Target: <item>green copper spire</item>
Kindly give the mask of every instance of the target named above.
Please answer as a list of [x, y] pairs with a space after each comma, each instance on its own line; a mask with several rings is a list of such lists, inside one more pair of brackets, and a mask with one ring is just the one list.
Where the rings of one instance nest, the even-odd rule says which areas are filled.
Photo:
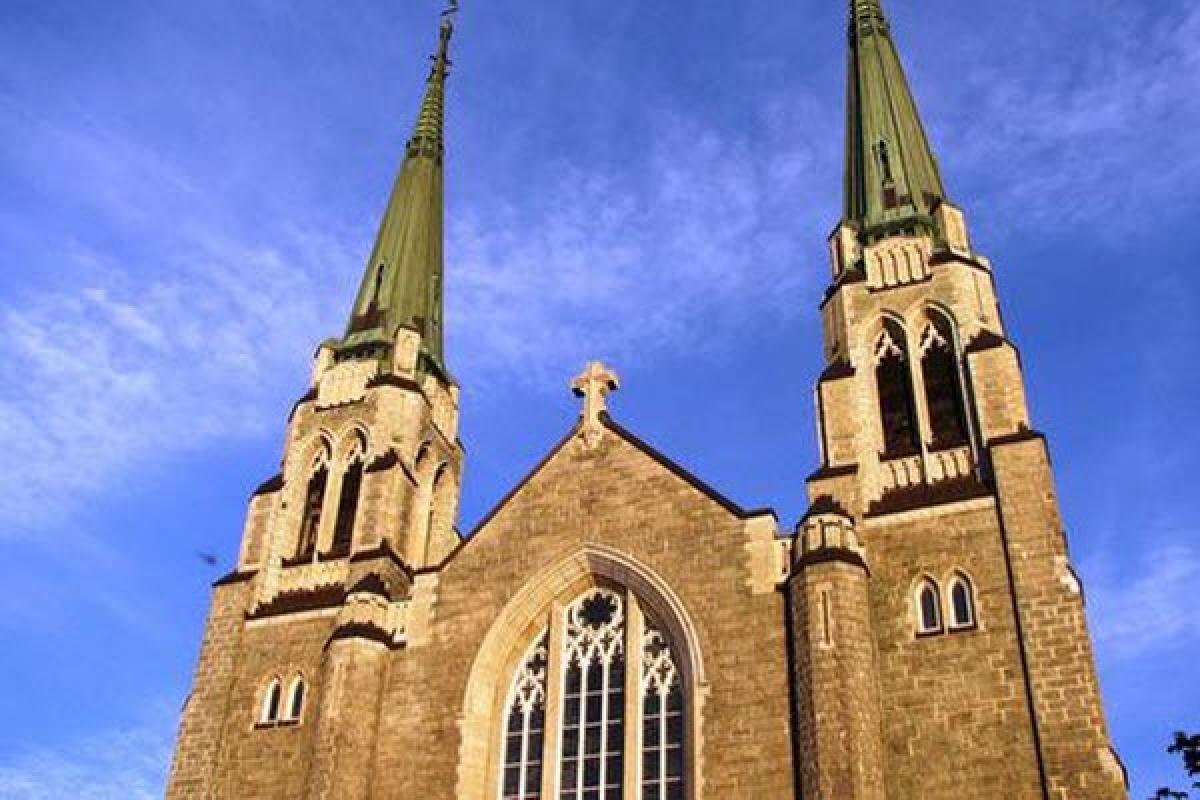
[[928, 220], [932, 209], [945, 193], [938, 166], [928, 141], [885, 16], [879, 0], [850, 0], [850, 12], [844, 221], [858, 227], [869, 239]]
[[446, 81], [450, 66], [449, 47], [453, 32], [453, 10], [443, 15], [439, 43], [417, 121], [376, 237], [346, 334], [338, 348], [340, 352], [382, 356], [392, 346], [399, 328], [410, 328], [421, 334], [423, 362], [445, 373], [443, 346], [443, 208], [444, 106]]

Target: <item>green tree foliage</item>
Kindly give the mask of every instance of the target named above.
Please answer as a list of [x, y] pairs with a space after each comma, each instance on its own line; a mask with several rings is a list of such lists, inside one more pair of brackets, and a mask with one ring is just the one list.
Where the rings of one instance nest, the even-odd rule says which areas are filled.
[[[1184, 762], [1184, 767], [1189, 777], [1193, 778], [1200, 777], [1200, 734], [1189, 735], [1182, 732], [1176, 732], [1173, 743], [1167, 748], [1168, 753], [1180, 755]], [[1187, 800], [1189, 796], [1188, 792], [1174, 790], [1162, 786], [1149, 800]], [[1200, 780], [1193, 783], [1192, 788], [1200, 789]]]

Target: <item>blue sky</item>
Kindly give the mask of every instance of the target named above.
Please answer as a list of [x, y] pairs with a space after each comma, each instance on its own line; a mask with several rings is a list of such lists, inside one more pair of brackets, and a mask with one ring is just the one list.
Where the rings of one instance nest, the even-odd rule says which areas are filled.
[[[418, 102], [440, 7], [432, 1], [96, 3], [8, 0], [0, 11], [0, 379], [0, 583], [0, 798], [139, 798], [159, 795], [179, 707], [189, 686], [211, 581], [234, 561], [248, 492], [277, 469], [285, 413], [304, 388], [314, 344], [341, 328]], [[670, 4], [612, 0], [467, 2], [460, 22], [449, 109], [448, 360], [464, 387], [463, 432], [469, 453], [461, 526], [467, 530], [556, 440], [577, 413], [565, 383], [589, 357], [609, 359], [624, 378], [613, 412], [629, 426], [746, 506], [774, 505], [789, 526], [804, 510], [803, 478], [816, 464], [810, 386], [821, 365], [817, 305], [826, 273], [824, 238], [839, 213], [845, 3], [840, 0]], [[1007, 0], [1003, 3], [891, 0], [888, 8], [952, 195], [970, 213], [977, 245], [994, 260], [1008, 326], [1023, 350], [1035, 420], [1050, 435], [1075, 559], [1085, 579], [1110, 723], [1140, 797], [1179, 773], [1162, 748], [1175, 727], [1200, 728], [1194, 673], [1200, 634], [1179, 601], [1195, 597], [1200, 561], [1191, 477], [1200, 473], [1197, 427], [1200, 213], [1200, 6], [1185, 0]], [[207, 567], [196, 553], [217, 553], [220, 567]]]

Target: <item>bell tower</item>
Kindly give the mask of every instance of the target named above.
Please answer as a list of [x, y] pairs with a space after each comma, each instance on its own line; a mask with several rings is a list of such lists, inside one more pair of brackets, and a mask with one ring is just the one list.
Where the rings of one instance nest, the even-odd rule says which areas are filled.
[[993, 266], [973, 245], [964, 212], [951, 199], [924, 128], [880, 0], [850, 0], [843, 215], [829, 239], [830, 283], [821, 304], [825, 367], [815, 390], [822, 466], [807, 481], [811, 507], [797, 533], [789, 592], [794, 627], [797, 737], [804, 758], [803, 796], [833, 798], [944, 798], [970, 796], [1029, 798], [1124, 798], [1123, 770], [1109, 744], [1078, 577], [1071, 566], [1045, 437], [1035, 429], [1027, 407], [1021, 361], [1000, 317]]
[[[455, 526], [464, 453], [457, 434], [459, 389], [446, 366], [443, 342], [443, 233], [444, 103], [454, 22], [450, 11], [444, 17], [419, 113], [383, 216], [345, 332], [318, 347], [308, 390], [296, 403], [287, 425], [281, 473], [264, 483], [251, 498], [236, 570], [217, 584], [192, 693], [185, 708], [167, 793], [170, 798], [251, 797], [261, 776], [246, 766], [274, 757], [280, 765], [304, 752], [304, 770], [273, 770], [273, 779], [296, 782], [261, 790], [263, 794], [318, 798], [366, 798], [389, 653], [405, 646], [411, 634], [408, 609], [430, 601], [431, 573], [460, 543]], [[249, 728], [280, 727], [279, 736], [246, 737]], [[262, 709], [251, 726], [245, 709]], [[284, 698], [277, 687], [292, 687]]]

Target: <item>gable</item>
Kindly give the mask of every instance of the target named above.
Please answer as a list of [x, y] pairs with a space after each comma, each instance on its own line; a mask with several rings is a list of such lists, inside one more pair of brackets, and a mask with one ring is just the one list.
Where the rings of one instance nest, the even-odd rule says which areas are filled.
[[[772, 509], [746, 509], [618, 423], [606, 412], [600, 418], [604, 434], [593, 447], [585, 442], [582, 422], [572, 428], [521, 481], [482, 518], [456, 550], [438, 568], [447, 564], [478, 538], [486, 537], [494, 522], [512, 508], [521, 504], [523, 496], [551, 481], [562, 486], [564, 503], [579, 501], [585, 493], [581, 475], [613, 468], [627, 474], [629, 479], [624, 488], [639, 501], [646, 502], [659, 494], [666, 505], [703, 505], [724, 513], [731, 522], [775, 515]], [[579, 495], [572, 501], [571, 493]], [[691, 502], [681, 500], [686, 495]]]

